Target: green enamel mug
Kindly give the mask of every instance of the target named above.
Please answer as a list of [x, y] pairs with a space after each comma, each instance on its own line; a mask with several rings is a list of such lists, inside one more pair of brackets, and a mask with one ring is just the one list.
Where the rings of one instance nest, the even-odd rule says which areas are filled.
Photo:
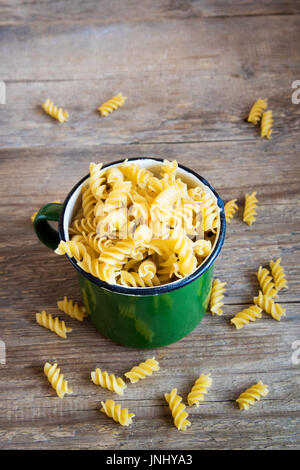
[[[211, 253], [198, 268], [192, 274], [171, 283], [153, 287], [138, 288], [106, 283], [81, 269], [74, 258], [67, 257], [77, 272], [83, 302], [91, 322], [106, 337], [122, 345], [139, 348], [154, 348], [164, 346], [176, 342], [188, 334], [199, 324], [207, 309], [211, 291], [213, 272], [213, 264], [219, 253], [224, 242], [226, 226], [223, 202], [211, 185], [203, 178], [188, 168], [178, 164], [177, 175], [191, 187], [204, 186], [214, 196], [220, 211], [220, 224]], [[76, 184], [66, 198], [63, 204], [50, 203], [40, 209], [34, 221], [34, 227], [37, 235], [41, 241], [51, 249], [56, 249], [61, 239], [68, 242], [69, 238], [68, 228], [81, 203], [81, 189], [89, 177], [88, 174]], [[163, 160], [150, 158], [134, 158], [127, 161], [133, 162], [158, 174]], [[49, 221], [59, 221], [58, 232], [48, 224]], [[103, 166], [103, 168], [118, 166], [124, 160]]]

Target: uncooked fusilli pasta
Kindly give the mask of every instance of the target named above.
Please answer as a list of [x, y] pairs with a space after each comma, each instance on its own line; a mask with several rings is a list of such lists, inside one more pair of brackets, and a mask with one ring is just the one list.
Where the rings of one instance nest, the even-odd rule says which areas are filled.
[[100, 411], [104, 413], [115, 421], [119, 423], [123, 426], [127, 426], [131, 424], [132, 424], [132, 418], [136, 415], [132, 413], [129, 413], [127, 408], [122, 409], [120, 404], [116, 404], [113, 400], [106, 400], [105, 402], [101, 401], [101, 403], [102, 407]]
[[98, 109], [101, 115], [105, 117], [107, 115], [123, 105], [125, 102], [127, 98], [120, 93], [118, 93], [118, 94], [101, 105]]
[[269, 139], [271, 139], [272, 129], [273, 123], [272, 112], [273, 111], [269, 110], [265, 112], [264, 112], [262, 116], [261, 123], [261, 137], [265, 137]]
[[277, 288], [275, 288], [275, 284], [272, 281], [269, 270], [260, 266], [257, 273], [257, 278], [260, 284], [263, 294], [267, 295], [272, 298], [276, 296], [277, 294]]
[[262, 308], [256, 305], [251, 305], [251, 306], [241, 311], [234, 316], [230, 321], [233, 325], [234, 324], [237, 329], [239, 329], [243, 327], [250, 322], [253, 322], [257, 319], [262, 317]]
[[119, 395], [123, 395], [124, 389], [127, 387], [125, 383], [122, 379], [122, 378], [117, 377], [113, 374], [109, 374], [105, 371], [101, 371], [101, 369], [96, 367], [95, 371], [91, 371], [91, 378], [94, 384], [100, 386], [116, 393]]
[[206, 394], [208, 390], [207, 390], [212, 384], [212, 378], [210, 377], [210, 373], [206, 374], [207, 375], [201, 374], [200, 376], [196, 381], [188, 395], [187, 398], [188, 405], [191, 406], [195, 404], [198, 408], [199, 402], [204, 400], [204, 394]]
[[172, 413], [174, 419], [174, 423], [178, 430], [187, 430], [185, 429], [192, 424], [187, 420], [188, 414], [185, 410], [186, 406], [182, 403], [182, 398], [177, 393], [177, 389], [175, 388], [169, 393], [165, 393], [165, 398], [167, 402]]
[[256, 212], [257, 204], [256, 204], [258, 201], [256, 197], [257, 192], [253, 192], [253, 193], [245, 195], [245, 205], [243, 217], [243, 221], [247, 223], [247, 224], [251, 226], [256, 219], [255, 214], [256, 216]]
[[268, 100], [259, 98], [253, 105], [249, 113], [248, 118], [248, 122], [250, 122], [256, 125], [258, 123], [262, 116], [264, 111], [267, 107], [267, 101]]
[[255, 384], [240, 394], [236, 401], [238, 404], [240, 409], [249, 410], [251, 404], [252, 406], [255, 402], [255, 400], [260, 400], [262, 396], [263, 397], [264, 397], [269, 393], [268, 386], [259, 381], [257, 384]]
[[64, 375], [60, 373], [60, 369], [56, 367], [59, 364], [55, 363], [54, 365], [49, 364], [51, 363], [46, 362], [44, 368], [44, 372], [52, 386], [56, 391], [57, 394], [59, 398], [63, 398], [65, 394], [71, 394], [74, 392], [69, 388], [68, 383], [64, 378]]
[[81, 306], [80, 306], [76, 303], [74, 303], [65, 296], [63, 300], [57, 302], [57, 305], [59, 309], [72, 318], [74, 318], [80, 321], [83, 321], [83, 318], [87, 315], [85, 307]]
[[276, 289], [280, 290], [284, 288], [288, 289], [287, 279], [286, 281], [285, 274], [283, 268], [280, 264], [282, 258], [278, 258], [275, 262], [272, 259], [270, 262], [270, 266], [274, 280]]
[[223, 293], [224, 293], [226, 289], [225, 288], [226, 282], [222, 282], [218, 279], [215, 279], [213, 282], [211, 294], [210, 299], [210, 310], [212, 314], [222, 315], [224, 311], [220, 308], [224, 305], [224, 302], [222, 302], [223, 297], [224, 297]]
[[238, 208], [238, 206], [236, 203], [237, 199], [232, 199], [226, 203], [224, 208], [225, 212], [226, 222], [229, 223], [230, 223], [234, 215]]
[[58, 108], [50, 99], [47, 99], [42, 105], [42, 107], [47, 114], [56, 119], [61, 123], [66, 122], [69, 116], [68, 112], [63, 110], [62, 108]]
[[148, 376], [151, 376], [154, 371], [158, 371], [160, 369], [158, 361], [156, 361], [154, 357], [148, 359], [144, 362], [140, 363], [138, 366], [134, 366], [130, 371], [124, 374], [130, 381], [131, 383], [135, 383], [139, 381], [140, 379], [144, 379]]
[[220, 227], [220, 210], [215, 197], [205, 185], [188, 188], [187, 184], [177, 177], [178, 165], [176, 161], [170, 162], [165, 160], [161, 167], [161, 172], [154, 173], [138, 164], [126, 161], [120, 165], [104, 168], [101, 163], [91, 163], [89, 167], [90, 177], [82, 185], [80, 194], [81, 204], [69, 226], [69, 241], [61, 241], [56, 252], [75, 258], [79, 267], [102, 281], [112, 284], [117, 284], [130, 288], [145, 288], [173, 282], [194, 272], [211, 253]]
[[72, 332], [72, 328], [67, 328], [64, 321], [60, 321], [58, 317], [53, 318], [52, 314], [47, 314], [45, 310], [44, 310], [40, 313], [36, 313], [36, 320], [38, 324], [46, 328], [55, 333], [59, 336], [65, 339], [67, 337], [66, 333]]
[[279, 303], [275, 303], [273, 299], [259, 291], [259, 292], [258, 296], [253, 299], [254, 303], [264, 310], [264, 311], [272, 316], [275, 320], [280, 321], [282, 316], [285, 316], [285, 308], [282, 307]]

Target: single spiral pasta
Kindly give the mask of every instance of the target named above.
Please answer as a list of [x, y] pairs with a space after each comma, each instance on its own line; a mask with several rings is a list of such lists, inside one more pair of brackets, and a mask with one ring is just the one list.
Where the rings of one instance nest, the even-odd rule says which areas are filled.
[[188, 405], [191, 406], [195, 404], [197, 408], [199, 406], [199, 402], [204, 400], [204, 395], [209, 391], [207, 390], [212, 384], [212, 378], [210, 377], [211, 373], [205, 374], [207, 375], [201, 374], [199, 377], [195, 382], [195, 383], [188, 395], [187, 398]]
[[213, 282], [211, 294], [210, 299], [210, 310], [213, 315], [215, 314], [219, 315], [219, 316], [223, 314], [223, 311], [221, 307], [225, 304], [222, 301], [223, 297], [224, 297], [223, 293], [224, 293], [226, 289], [225, 288], [226, 282], [222, 282], [218, 279], [215, 279]]
[[174, 419], [174, 423], [178, 430], [187, 430], [185, 429], [192, 424], [187, 420], [188, 414], [185, 410], [186, 406], [182, 403], [182, 398], [177, 393], [177, 389], [175, 388], [169, 393], [165, 393], [165, 398], [167, 402], [172, 413]]
[[43, 311], [40, 313], [36, 313], [36, 320], [38, 324], [46, 328], [55, 333], [62, 338], [66, 339], [67, 337], [66, 333], [72, 332], [72, 328], [67, 328], [64, 321], [60, 321], [58, 317], [53, 318], [52, 314], [47, 314], [45, 310], [41, 310]]
[[256, 216], [256, 212], [257, 204], [256, 204], [258, 201], [256, 197], [257, 192], [253, 192], [253, 193], [245, 195], [245, 205], [243, 217], [243, 221], [247, 223], [247, 224], [251, 226], [256, 219], [255, 214]]
[[250, 407], [250, 405], [254, 405], [255, 401], [258, 400], [258, 401], [263, 397], [264, 397], [269, 393], [268, 386], [259, 381], [258, 383], [253, 385], [245, 391], [241, 393], [239, 397], [236, 400], [240, 409], [248, 410]]
[[[112, 246], [113, 244], [112, 240], [106, 237], [102, 237], [95, 232], [90, 232], [89, 234], [85, 234], [83, 231], [83, 238], [88, 245], [97, 253], [100, 254], [106, 249]], [[73, 238], [72, 236], [72, 242], [73, 240], [74, 236]]]
[[212, 247], [211, 241], [209, 240], [199, 239], [194, 242], [194, 250], [195, 254], [201, 257], [207, 257], [211, 251]]
[[115, 421], [119, 423], [123, 426], [127, 426], [131, 424], [132, 424], [132, 418], [136, 415], [132, 413], [129, 413], [127, 408], [122, 409], [120, 404], [116, 404], [113, 400], [106, 400], [105, 402], [101, 401], [101, 403], [102, 407], [100, 411], [104, 413]]
[[257, 273], [257, 278], [260, 284], [263, 294], [264, 294], [272, 298], [276, 296], [277, 294], [277, 289], [275, 288], [275, 284], [272, 281], [269, 270], [260, 266]]
[[280, 290], [284, 288], [288, 289], [287, 279], [286, 281], [285, 274], [283, 268], [280, 264], [282, 258], [278, 258], [275, 262], [272, 259], [270, 262], [270, 266], [274, 280], [276, 289]]
[[110, 266], [100, 262], [98, 258], [91, 258], [87, 253], [83, 258], [82, 262], [78, 262], [78, 266], [87, 272], [100, 279], [101, 280], [111, 284], [115, 284], [117, 277], [120, 274], [117, 270], [116, 266]]
[[253, 105], [249, 113], [248, 118], [248, 122], [250, 122], [254, 124], [255, 125], [258, 123], [262, 116], [264, 111], [267, 107], [267, 101], [268, 100], [259, 98]]
[[139, 265], [138, 272], [139, 276], [145, 280], [146, 281], [151, 281], [155, 275], [157, 270], [156, 264], [152, 261], [148, 259], [144, 261]]
[[84, 218], [90, 218], [94, 216], [94, 209], [97, 201], [96, 200], [92, 193], [91, 188], [87, 185], [83, 187], [82, 194], [82, 204], [83, 214]]
[[81, 307], [76, 303], [74, 303], [65, 296], [63, 300], [59, 301], [57, 301], [57, 305], [59, 309], [72, 318], [76, 319], [83, 322], [83, 318], [87, 315], [85, 307], [81, 306]]
[[69, 228], [69, 232], [72, 234], [80, 234], [92, 232], [96, 232], [97, 222], [98, 221], [94, 218], [87, 218], [89, 219], [84, 218], [80, 218], [73, 221], [71, 226]]
[[268, 296], [263, 294], [260, 290], [259, 293], [257, 297], [254, 297], [253, 302], [261, 308], [267, 313], [271, 315], [275, 320], [280, 321], [282, 316], [285, 316], [285, 308], [282, 307], [279, 303], [275, 303], [273, 299], [272, 298]]
[[122, 93], [118, 93], [118, 94], [101, 105], [98, 109], [100, 113], [103, 117], [107, 116], [107, 115], [123, 105], [127, 99]]
[[174, 246], [174, 251], [177, 256], [179, 260], [178, 264], [179, 268], [179, 272], [184, 276], [186, 276], [194, 272], [197, 266], [197, 259], [194, 254], [194, 250], [193, 243], [191, 239], [187, 237], [183, 229], [178, 227], [172, 232], [171, 239], [175, 241]]
[[141, 277], [138, 273], [133, 271], [129, 272], [121, 269], [120, 274], [120, 284], [124, 286], [131, 287], [151, 287], [155, 285], [159, 285], [159, 281], [157, 277], [157, 276], [154, 275], [152, 279], [146, 279]]
[[106, 184], [102, 184], [107, 180], [104, 176], [105, 172], [102, 168], [102, 163], [95, 164], [93, 161], [89, 166], [90, 176], [90, 180], [89, 184], [91, 192], [95, 199], [97, 200], [102, 198], [106, 189]]
[[243, 327], [250, 322], [253, 322], [262, 317], [262, 308], [256, 305], [251, 305], [251, 306], [237, 313], [230, 321], [237, 329], [239, 329]]
[[141, 362], [138, 366], [134, 366], [129, 372], [125, 373], [125, 377], [129, 379], [131, 383], [135, 383], [139, 381], [140, 379], [144, 379], [148, 376], [151, 376], [154, 371], [158, 371], [160, 369], [158, 361], [155, 360], [155, 357], [147, 359], [145, 362]]
[[272, 129], [273, 124], [272, 111], [270, 110], [263, 113], [261, 121], [261, 137], [265, 137], [269, 139], [271, 139]]
[[63, 110], [62, 108], [58, 108], [50, 99], [47, 99], [42, 105], [42, 107], [47, 114], [56, 119], [61, 123], [66, 122], [69, 116], [68, 112]]
[[131, 240], [120, 240], [122, 241], [117, 241], [115, 245], [109, 247], [103, 251], [100, 255], [99, 260], [112, 266], [119, 265], [120, 263], [124, 264], [133, 253], [134, 249], [134, 242]]
[[238, 208], [238, 206], [236, 203], [237, 199], [232, 199], [226, 203], [224, 208], [225, 212], [225, 216], [227, 224], [228, 223], [230, 223], [234, 215]]
[[123, 395], [124, 390], [127, 386], [123, 380], [122, 379], [122, 378], [117, 377], [113, 374], [109, 374], [105, 371], [101, 371], [101, 369], [96, 367], [95, 371], [91, 371], [91, 378], [93, 383], [109, 390], [118, 394], [119, 395]]
[[63, 255], [67, 254], [70, 258], [74, 257], [77, 261], [81, 261], [84, 257], [85, 255], [90, 253], [90, 249], [86, 245], [81, 242], [70, 241], [64, 242], [66, 241], [61, 240], [56, 250], [55, 249], [55, 253], [59, 255]]
[[56, 367], [59, 365], [56, 363], [52, 365], [50, 363], [46, 362], [44, 366], [44, 372], [53, 388], [54, 389], [55, 389], [57, 394], [59, 398], [63, 398], [65, 394], [71, 394], [74, 392], [68, 387], [68, 382], [64, 379], [64, 375], [60, 373], [60, 369]]

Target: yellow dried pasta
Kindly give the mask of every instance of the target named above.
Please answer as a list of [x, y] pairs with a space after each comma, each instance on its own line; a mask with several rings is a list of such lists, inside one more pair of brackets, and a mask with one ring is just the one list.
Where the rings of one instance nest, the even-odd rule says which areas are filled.
[[264, 112], [262, 116], [261, 123], [261, 137], [265, 137], [269, 139], [271, 139], [272, 130], [273, 122], [272, 112], [273, 111], [269, 110], [265, 112]]
[[270, 266], [274, 280], [276, 289], [280, 290], [284, 288], [288, 289], [287, 279], [286, 281], [285, 274], [283, 268], [280, 263], [282, 258], [278, 258], [275, 262], [272, 259], [270, 262]]
[[236, 203], [237, 199], [232, 199], [226, 203], [224, 208], [225, 212], [225, 216], [227, 224], [228, 223], [230, 223], [234, 215], [238, 208], [238, 206]]
[[248, 118], [248, 122], [250, 122], [256, 125], [258, 123], [262, 116], [264, 111], [267, 107], [267, 101], [268, 100], [259, 98], [253, 105], [249, 113]]
[[145, 362], [141, 362], [138, 366], [134, 366], [129, 372], [125, 373], [125, 377], [129, 379], [131, 383], [135, 383], [139, 381], [140, 379], [144, 379], [148, 376], [151, 376], [154, 371], [158, 371], [160, 369], [158, 361], [155, 360], [155, 357], [147, 359]]
[[204, 400], [204, 395], [209, 391], [207, 390], [212, 384], [212, 378], [210, 377], [211, 373], [205, 374], [207, 375], [201, 374], [199, 377], [196, 381], [188, 395], [187, 398], [188, 405], [191, 406], [195, 404], [197, 408], [199, 406], [199, 402]]
[[282, 307], [279, 303], [275, 303], [273, 299], [259, 291], [258, 297], [254, 297], [253, 302], [261, 308], [267, 313], [271, 315], [275, 320], [280, 321], [282, 316], [285, 316], [285, 308]]
[[257, 319], [262, 317], [262, 308], [256, 305], [251, 305], [251, 306], [237, 313], [230, 321], [237, 329], [239, 329], [243, 327], [250, 322], [254, 322]]
[[36, 320], [38, 324], [46, 328], [55, 333], [59, 336], [65, 339], [67, 338], [66, 332], [67, 333], [68, 333], [72, 331], [72, 329], [67, 327], [66, 326], [64, 321], [60, 321], [58, 317], [53, 318], [52, 314], [47, 314], [45, 310], [41, 310], [43, 311], [40, 313], [36, 313]]
[[47, 114], [56, 119], [61, 123], [63, 123], [67, 120], [69, 116], [68, 112], [63, 110], [63, 109], [58, 107], [49, 99], [47, 99], [42, 105], [42, 107]]
[[122, 93], [118, 93], [118, 94], [101, 105], [98, 109], [101, 115], [104, 117], [123, 105], [127, 99]]
[[116, 377], [113, 373], [109, 375], [107, 371], [101, 371], [100, 367], [95, 369], [95, 370], [91, 372], [91, 379], [93, 383], [116, 393], [119, 395], [123, 395], [124, 390], [127, 386], [124, 381], [120, 377]]
[[256, 197], [257, 192], [253, 192], [253, 193], [245, 195], [245, 205], [243, 217], [243, 221], [247, 223], [247, 224], [251, 226], [256, 219], [255, 214], [256, 216], [256, 212], [257, 204], [256, 204], [258, 201]]
[[165, 393], [165, 398], [168, 404], [173, 416], [174, 420], [174, 424], [178, 430], [187, 430], [185, 429], [192, 424], [187, 420], [188, 414], [185, 410], [186, 406], [182, 403], [182, 398], [177, 393], [177, 389], [175, 388], [169, 393]]
[[83, 321], [83, 318], [87, 315], [85, 307], [81, 306], [80, 306], [76, 303], [74, 303], [65, 296], [63, 300], [59, 301], [57, 301], [57, 305], [59, 309], [72, 318], [74, 318], [80, 321]]
[[223, 303], [222, 300], [224, 297], [223, 293], [224, 293], [226, 289], [225, 288], [226, 282], [222, 282], [218, 279], [215, 279], [213, 282], [211, 294], [210, 299], [210, 310], [213, 315], [215, 314], [219, 315], [219, 316], [223, 314], [223, 311], [221, 307], [224, 305], [224, 301]]
[[136, 415], [132, 413], [129, 413], [127, 408], [123, 409], [122, 409], [120, 404], [116, 404], [113, 400], [106, 400], [105, 402], [101, 401], [101, 403], [102, 407], [100, 411], [104, 413], [115, 421], [119, 423], [123, 426], [128, 426], [133, 423], [132, 422], [132, 418]]
[[268, 386], [259, 381], [258, 383], [253, 385], [245, 391], [240, 394], [236, 401], [238, 404], [240, 409], [248, 410], [251, 407], [249, 406], [254, 404], [256, 400], [260, 400], [262, 396], [263, 397], [264, 397], [269, 393]]
[[137, 287], [146, 288], [173, 282], [194, 272], [212, 251], [220, 225], [220, 211], [215, 196], [204, 186], [189, 187], [176, 174], [178, 167], [177, 161], [169, 162], [165, 160], [161, 167], [160, 178], [151, 171], [137, 164], [126, 161], [113, 167], [103, 168], [102, 163], [90, 163], [90, 177], [83, 185], [81, 191], [81, 204], [69, 227], [70, 240], [61, 242], [55, 253], [74, 257], [79, 267], [102, 281], [127, 287]]
[[56, 367], [59, 364], [55, 363], [54, 365], [49, 364], [51, 363], [46, 362], [44, 368], [44, 372], [52, 386], [56, 391], [57, 394], [59, 398], [63, 398], [65, 394], [71, 394], [74, 392], [69, 388], [68, 383], [64, 378], [64, 375], [60, 373], [60, 369]]
[[260, 284], [263, 294], [267, 295], [272, 298], [276, 296], [277, 294], [277, 288], [276, 290], [275, 285], [272, 281], [269, 270], [260, 266], [257, 273], [257, 278]]

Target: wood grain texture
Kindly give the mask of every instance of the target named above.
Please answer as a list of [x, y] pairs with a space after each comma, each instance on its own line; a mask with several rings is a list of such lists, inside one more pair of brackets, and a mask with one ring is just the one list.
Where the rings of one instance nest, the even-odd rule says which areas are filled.
[[[292, 363], [293, 342], [300, 339], [300, 285], [299, 262], [300, 240], [300, 192], [299, 129], [300, 107], [291, 103], [291, 82], [300, 78], [300, 2], [166, 1], [74, 1], [69, 9], [65, 2], [14, 1], [0, 4], [0, 73], [7, 86], [7, 105], [0, 107], [1, 234], [0, 239], [0, 339], [6, 342], [7, 363], [0, 366], [0, 448], [24, 449], [300, 449], [300, 366]], [[172, 159], [192, 168], [210, 181], [225, 201], [237, 197], [239, 209], [232, 223], [228, 225], [226, 241], [215, 266], [215, 275], [228, 282], [223, 317], [207, 314], [199, 326], [187, 337], [168, 347], [145, 351], [121, 347], [102, 337], [88, 321], [82, 323], [65, 316], [65, 322], [73, 328], [66, 341], [35, 324], [35, 312], [44, 309], [63, 318], [55, 304], [65, 295], [80, 302], [79, 291], [71, 263], [41, 245], [34, 233], [30, 219], [31, 213], [47, 202], [63, 198], [86, 172], [90, 161], [110, 162], [140, 155]], [[258, 289], [255, 273], [258, 267], [281, 255], [290, 289], [279, 294], [279, 301], [287, 309], [287, 316], [279, 323], [264, 314], [262, 319], [239, 330], [230, 325], [230, 318], [251, 303]], [[129, 385], [120, 403], [136, 414], [133, 425], [127, 429], [117, 425], [99, 411], [101, 400], [111, 398], [111, 393], [90, 383], [90, 372], [97, 366], [120, 375], [150, 355], [155, 355], [161, 366], [159, 373], [135, 385]], [[163, 394], [175, 386], [184, 399], [199, 373], [212, 373], [213, 385], [200, 407], [189, 409], [192, 426], [180, 435], [174, 426]], [[250, 107], [258, 96], [267, 97], [275, 118], [274, 137], [270, 142], [259, 138], [259, 129], [244, 121]], [[42, 373], [45, 360], [57, 360], [75, 394], [58, 399]], [[259, 379], [270, 386], [270, 394], [247, 412], [240, 411], [234, 401], [241, 392]], [[119, 90], [129, 97], [124, 107], [103, 120], [96, 111], [96, 107]], [[71, 113], [68, 123], [61, 125], [42, 113], [40, 105], [48, 96]], [[244, 194], [256, 190], [259, 201], [257, 221], [251, 228], [242, 222]]]

